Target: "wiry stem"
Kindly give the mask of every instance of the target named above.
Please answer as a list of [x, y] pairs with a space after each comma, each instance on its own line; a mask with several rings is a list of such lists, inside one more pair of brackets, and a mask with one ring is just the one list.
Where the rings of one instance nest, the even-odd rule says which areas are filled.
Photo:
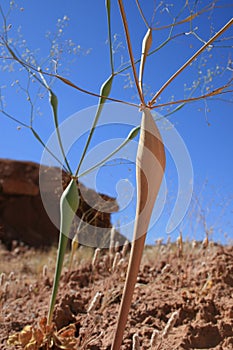
[[210, 45], [211, 45], [213, 41], [215, 41], [217, 37], [218, 37], [226, 31], [233, 23], [233, 18], [223, 27], [210, 39], [187, 61], [186, 62], [183, 66], [178, 69], [167, 81], [159, 90], [154, 96], [150, 102], [149, 103], [150, 106], [153, 106], [157, 99], [161, 94], [174, 79], [191, 63]]
[[128, 49], [130, 58], [131, 65], [133, 72], [135, 83], [137, 88], [141, 103], [144, 105], [145, 105], [144, 97], [141, 89], [139, 84], [136, 69], [135, 67], [133, 53], [130, 38], [129, 31], [126, 16], [122, 0], [118, 0], [118, 2], [120, 9], [124, 27], [127, 44]]

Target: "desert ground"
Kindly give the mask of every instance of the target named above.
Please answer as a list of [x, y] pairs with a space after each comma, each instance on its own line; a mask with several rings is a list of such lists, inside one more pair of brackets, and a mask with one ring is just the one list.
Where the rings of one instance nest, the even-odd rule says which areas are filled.
[[[0, 328], [0, 349], [8, 350], [19, 349], [106, 349], [110, 349], [116, 324], [119, 307], [125, 279], [129, 254], [126, 250], [102, 251], [98, 254], [92, 249], [80, 246], [76, 253], [71, 267], [70, 264], [70, 255], [68, 251], [62, 277], [52, 325], [46, 328], [46, 321], [56, 257], [56, 248], [45, 251], [37, 250], [15, 243], [10, 251], [1, 246], [0, 253], [0, 270], [1, 274], [0, 285], [1, 301]], [[146, 247], [144, 254], [121, 350], [138, 349], [153, 349], [157, 350], [180, 349], [203, 349], [226, 350], [233, 349], [233, 245], [223, 246], [210, 242], [206, 247], [197, 242], [186, 242], [182, 247], [175, 244], [160, 244]]]

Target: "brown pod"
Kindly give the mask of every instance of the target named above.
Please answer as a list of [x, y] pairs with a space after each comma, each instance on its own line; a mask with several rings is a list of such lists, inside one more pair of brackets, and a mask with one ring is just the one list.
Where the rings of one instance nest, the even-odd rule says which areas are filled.
[[127, 274], [118, 319], [116, 331], [112, 347], [112, 350], [119, 350], [121, 345], [130, 307], [134, 289], [139, 269], [145, 241], [146, 235], [155, 201], [157, 197], [163, 177], [166, 162], [164, 146], [158, 129], [148, 108], [144, 108], [142, 118], [140, 136], [138, 147], [136, 165], [137, 193], [137, 204], [133, 240]]

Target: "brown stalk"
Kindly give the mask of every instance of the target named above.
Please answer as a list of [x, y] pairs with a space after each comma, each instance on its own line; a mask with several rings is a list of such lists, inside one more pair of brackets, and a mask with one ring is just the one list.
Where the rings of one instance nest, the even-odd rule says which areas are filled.
[[213, 10], [213, 9], [217, 7], [213, 4], [209, 4], [211, 5], [207, 6], [201, 10], [197, 12], [192, 14], [180, 21], [175, 23], [159, 27], [153, 27], [152, 29], [156, 31], [161, 30], [167, 29], [173, 27], [189, 22], [190, 22], [197, 17], [206, 12]]
[[130, 307], [139, 269], [145, 241], [150, 219], [155, 201], [157, 197], [162, 180], [166, 163], [164, 146], [158, 129], [148, 108], [144, 108], [141, 123], [141, 130], [138, 148], [136, 164], [137, 190], [137, 204], [134, 230], [134, 234], [127, 274], [118, 318], [117, 327], [112, 347], [112, 350], [119, 350], [121, 345]]
[[145, 103], [143, 93], [140, 87], [138, 80], [136, 69], [134, 61], [133, 53], [131, 44], [129, 32], [126, 16], [122, 0], [118, 0], [118, 2], [120, 10], [123, 23], [124, 27], [127, 44], [128, 49], [130, 58], [130, 61], [133, 72], [135, 83], [139, 94], [140, 100], [143, 105], [145, 105]]
[[157, 99], [170, 83], [191, 63], [210, 45], [224, 32], [233, 24], [233, 18], [228, 22], [227, 22], [225, 26], [224, 26], [211, 38], [192, 56], [189, 60], [185, 62], [185, 64], [176, 71], [166, 82], [159, 90], [154, 96], [150, 102], [149, 101], [149, 106], [153, 106]]
[[159, 104], [152, 107], [150, 108], [153, 109], [169, 106], [182, 103], [189, 103], [197, 101], [211, 97], [213, 97], [217, 95], [224, 94], [228, 93], [233, 92], [233, 90], [223, 90], [230, 86], [230, 81], [229, 83], [210, 92], [206, 94], [200, 96], [194, 97], [189, 97], [188, 99], [184, 99], [172, 101], [164, 103]]

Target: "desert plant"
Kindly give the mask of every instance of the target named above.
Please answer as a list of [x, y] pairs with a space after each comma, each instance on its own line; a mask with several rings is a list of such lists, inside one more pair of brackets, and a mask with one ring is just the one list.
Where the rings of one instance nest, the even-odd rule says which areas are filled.
[[[111, 72], [109, 76], [102, 85], [99, 93], [95, 94], [81, 88], [66, 78], [56, 73], [50, 73], [29, 63], [17, 54], [7, 36], [9, 28], [2, 10], [1, 11], [4, 21], [4, 31], [5, 35], [1, 37], [1, 44], [5, 47], [10, 59], [18, 62], [29, 75], [35, 77], [41, 86], [48, 92], [57, 138], [66, 169], [70, 176], [70, 180], [60, 199], [60, 235], [57, 256], [57, 260], [52, 292], [47, 321], [47, 326], [43, 325], [45, 332], [45, 337], [47, 342], [47, 328], [49, 332], [49, 338], [53, 338], [56, 345], [57, 335], [51, 327], [54, 308], [56, 300], [69, 233], [74, 217], [79, 206], [79, 194], [77, 186], [77, 180], [87, 173], [102, 165], [128, 143], [137, 136], [140, 130], [137, 154], [136, 165], [137, 201], [133, 239], [127, 275], [114, 338], [112, 345], [112, 350], [118, 350], [121, 345], [124, 332], [143, 251], [145, 241], [152, 211], [158, 194], [165, 170], [165, 152], [162, 138], [151, 111], [158, 107], [178, 105], [173, 112], [183, 107], [185, 103], [207, 98], [224, 92], [231, 84], [227, 83], [198, 97], [191, 97], [178, 101], [171, 101], [167, 103], [159, 104], [158, 101], [162, 93], [184, 69], [188, 67], [191, 63], [233, 24], [233, 18], [214, 35], [189, 59], [170, 77], [154, 95], [149, 102], [146, 102], [144, 89], [143, 78], [147, 57], [169, 42], [172, 36], [155, 50], [151, 52], [153, 28], [148, 24], [138, 1], [136, 0], [140, 14], [145, 23], [147, 30], [142, 42], [141, 59], [135, 61], [131, 43], [131, 37], [127, 17], [122, 0], [118, 0], [119, 7], [125, 33], [125, 37], [130, 60], [130, 65], [115, 73], [113, 57], [111, 23], [111, 0], [106, 0], [106, 8], [108, 27], [109, 52]], [[141, 112], [141, 125], [131, 130], [128, 136], [119, 147], [98, 163], [83, 173], [80, 172], [81, 168], [104, 106], [107, 100], [115, 101], [130, 104], [110, 97], [112, 86], [116, 75], [131, 67], [134, 79], [140, 103], [131, 105], [139, 107]], [[75, 171], [72, 170], [64, 150], [58, 119], [58, 99], [53, 90], [46, 80], [47, 76], [53, 78], [67, 85], [82, 92], [91, 94], [98, 97], [99, 101], [91, 128], [78, 165]], [[185, 23], [191, 23], [194, 17], [209, 9], [205, 9], [189, 16], [168, 26], [172, 31], [175, 26]], [[30, 129], [35, 137], [43, 146], [47, 147], [31, 124]], [[8, 114], [2, 106], [1, 111], [5, 115], [25, 126], [29, 127]], [[173, 324], [173, 318], [165, 330], [163, 335], [164, 339]], [[30, 334], [28, 342], [35, 341], [31, 337], [32, 329], [26, 329]], [[97, 256], [97, 250], [93, 263], [95, 267]], [[73, 347], [73, 333], [71, 332], [71, 343]], [[136, 63], [140, 65], [138, 74]], [[43, 345], [44, 339], [44, 334], [41, 340]], [[50, 149], [46, 149], [54, 156]]]

